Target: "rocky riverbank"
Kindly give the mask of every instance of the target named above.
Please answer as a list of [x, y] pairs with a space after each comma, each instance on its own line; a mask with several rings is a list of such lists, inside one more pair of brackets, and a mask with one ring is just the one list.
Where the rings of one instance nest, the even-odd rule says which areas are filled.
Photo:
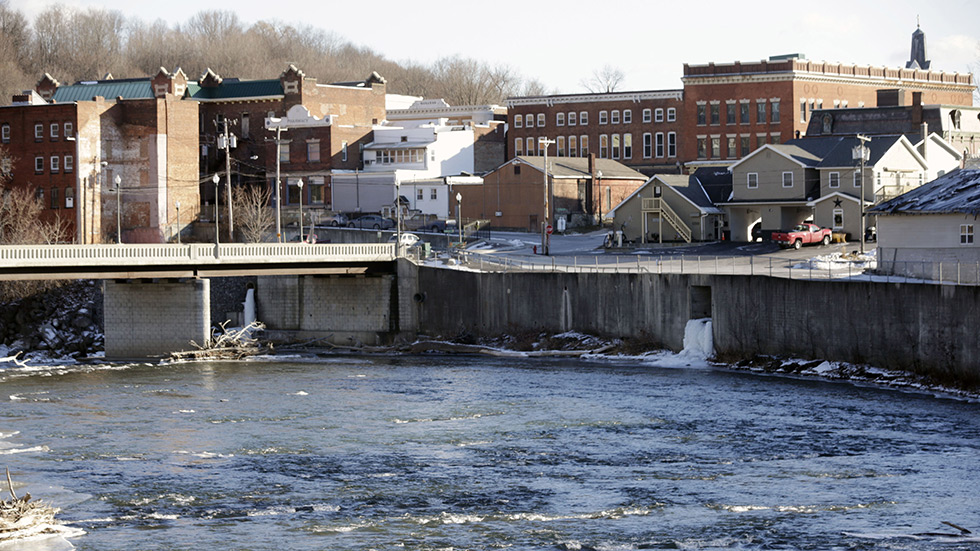
[[94, 281], [75, 281], [30, 297], [0, 304], [0, 358], [19, 355], [21, 359], [28, 358], [76, 359], [101, 354], [104, 348], [102, 298], [101, 284]]

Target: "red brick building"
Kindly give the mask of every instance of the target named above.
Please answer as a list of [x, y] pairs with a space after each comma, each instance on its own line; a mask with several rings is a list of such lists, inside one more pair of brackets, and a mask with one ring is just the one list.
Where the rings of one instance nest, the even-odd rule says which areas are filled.
[[677, 172], [683, 133], [681, 116], [684, 107], [682, 90], [660, 91], [624, 92], [508, 98], [507, 103], [509, 124], [507, 146], [508, 157], [544, 155], [537, 146], [539, 138], [548, 138], [556, 142], [548, 148], [548, 155], [556, 157], [585, 158], [591, 153], [602, 159], [611, 159], [648, 174], [656, 172]]

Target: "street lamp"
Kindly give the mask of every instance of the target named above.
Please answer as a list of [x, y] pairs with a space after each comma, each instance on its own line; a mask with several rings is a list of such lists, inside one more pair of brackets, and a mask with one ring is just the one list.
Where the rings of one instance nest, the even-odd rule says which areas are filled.
[[219, 199], [220, 189], [219, 185], [220, 179], [217, 173], [212, 176], [212, 180], [215, 186], [215, 206], [214, 210], [215, 216], [215, 241], [216, 245], [220, 245], [220, 240], [219, 217], [220, 213], [219, 206]]
[[457, 192], [456, 196], [457, 204], [457, 224], [459, 239], [460, 246], [462, 246], [463, 240], [462, 224], [461, 211], [461, 203], [462, 197], [461, 193]]
[[602, 212], [602, 194], [601, 181], [603, 174], [601, 170], [596, 173], [597, 179], [596, 185], [594, 187], [595, 193], [598, 197], [598, 225], [601, 230], [603, 225]]
[[852, 158], [856, 159], [860, 158], [860, 182], [861, 184], [859, 192], [860, 218], [860, 233], [859, 237], [860, 245], [860, 252], [862, 256], [865, 252], [865, 204], [866, 188], [864, 180], [865, 172], [865, 162], [869, 159], [870, 151], [864, 144], [872, 139], [866, 136], [858, 134], [856, 137], [859, 141], [859, 145], [852, 149]]
[[[269, 130], [275, 129], [276, 133], [275, 141], [276, 145], [276, 149], [275, 153], [276, 163], [275, 192], [276, 216], [276, 233], [278, 242], [282, 242], [282, 222], [281, 205], [281, 179], [280, 175], [281, 155], [281, 132], [289, 128], [282, 126], [283, 118], [268, 118], [266, 125]], [[275, 124], [275, 127], [271, 127], [270, 124]]]
[[114, 179], [115, 186], [115, 190], [117, 199], [117, 244], [121, 244], [121, 204], [120, 195], [121, 177], [117, 174]]
[[177, 240], [179, 246], [181, 243], [181, 236], [180, 213], [180, 201], [176, 199], [175, 204], [177, 223]]
[[304, 234], [303, 202], [303, 188], [304, 184], [301, 178], [297, 181], [297, 185], [299, 190], [299, 219], [300, 239], [301, 243], [306, 241]]
[[544, 185], [543, 212], [544, 216], [542, 224], [542, 251], [545, 256], [549, 254], [550, 237], [547, 232], [547, 228], [549, 224], [549, 210], [548, 175], [548, 157], [547, 152], [550, 145], [556, 143], [555, 140], [551, 140], [546, 138], [538, 138], [539, 150], [543, 149], [544, 155], [543, 163]]

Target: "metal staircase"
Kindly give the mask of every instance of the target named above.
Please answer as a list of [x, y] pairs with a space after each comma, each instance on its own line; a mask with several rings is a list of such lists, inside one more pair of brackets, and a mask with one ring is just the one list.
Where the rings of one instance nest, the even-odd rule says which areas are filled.
[[642, 213], [645, 215], [649, 213], [657, 215], [668, 223], [686, 243], [690, 243], [692, 239], [691, 229], [673, 210], [669, 205], [660, 198], [644, 198], [642, 201]]

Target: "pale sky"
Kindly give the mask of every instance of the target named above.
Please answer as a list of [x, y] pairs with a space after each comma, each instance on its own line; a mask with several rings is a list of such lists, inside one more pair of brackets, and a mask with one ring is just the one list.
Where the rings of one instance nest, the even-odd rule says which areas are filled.
[[426, 64], [453, 54], [511, 67], [524, 77], [538, 79], [547, 89], [565, 93], [584, 92], [581, 81], [606, 64], [626, 74], [620, 90], [680, 89], [684, 63], [755, 61], [779, 54], [802, 53], [810, 60], [903, 68], [910, 55], [910, 39], [918, 17], [927, 38], [927, 54], [933, 69], [980, 73], [980, 0], [825, 0], [817, 2], [791, 2], [772, 0], [737, 2], [713, 0], [663, 2], [656, 0], [630, 0], [553, 2], [502, 0], [477, 3], [466, 0], [433, 0], [411, 3], [400, 0], [375, 0], [367, 2], [279, 0], [275, 2], [251, 0], [196, 2], [185, 0], [150, 2], [123, 0], [10, 0], [10, 4], [31, 19], [48, 5], [61, 4], [81, 9], [92, 7], [110, 9], [150, 22], [161, 18], [171, 24], [183, 23], [201, 9], [233, 10], [246, 25], [262, 19], [319, 27], [395, 61], [414, 61]]

